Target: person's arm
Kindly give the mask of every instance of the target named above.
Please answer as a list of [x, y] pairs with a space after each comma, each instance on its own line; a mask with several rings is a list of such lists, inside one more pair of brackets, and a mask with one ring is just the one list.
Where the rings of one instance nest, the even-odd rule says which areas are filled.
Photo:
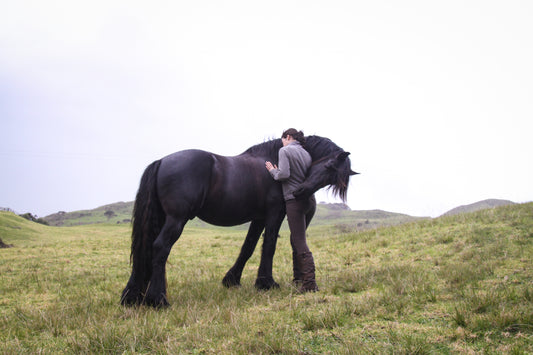
[[279, 166], [277, 167], [274, 165], [272, 169], [269, 170], [269, 171], [271, 175], [275, 180], [282, 181], [288, 179], [290, 176], [290, 166], [288, 158], [284, 149], [279, 150]]

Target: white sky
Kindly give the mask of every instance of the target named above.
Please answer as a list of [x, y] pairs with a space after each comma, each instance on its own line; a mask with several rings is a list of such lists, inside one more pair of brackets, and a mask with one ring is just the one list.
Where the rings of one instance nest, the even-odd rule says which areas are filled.
[[[114, 202], [133, 201], [143, 169], [154, 160], [183, 149], [197, 148], [225, 155], [237, 155], [250, 146], [278, 136], [289, 126], [329, 138], [351, 153], [352, 169], [362, 173], [352, 179], [347, 202], [352, 209], [379, 209], [423, 216], [437, 216], [456, 206], [488, 198], [499, 198], [522, 202], [533, 200], [533, 151], [531, 142], [533, 111], [533, 1], [485, 1], [173, 1], [14, 1], [0, 2], [0, 206], [44, 216], [54, 212], [87, 209]], [[318, 200], [329, 199], [321, 192]]]

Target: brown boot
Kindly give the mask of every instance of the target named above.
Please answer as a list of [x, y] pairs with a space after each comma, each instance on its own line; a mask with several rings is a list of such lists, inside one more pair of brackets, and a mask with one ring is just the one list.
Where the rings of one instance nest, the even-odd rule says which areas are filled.
[[313, 257], [311, 251], [306, 253], [300, 254], [298, 256], [299, 269], [301, 273], [302, 277], [302, 284], [299, 290], [300, 293], [309, 292], [315, 292], [319, 290], [315, 279], [315, 266]]
[[301, 286], [302, 282], [302, 276], [299, 267], [299, 261], [296, 252], [293, 252], [293, 281], [292, 281], [294, 286], [298, 287]]

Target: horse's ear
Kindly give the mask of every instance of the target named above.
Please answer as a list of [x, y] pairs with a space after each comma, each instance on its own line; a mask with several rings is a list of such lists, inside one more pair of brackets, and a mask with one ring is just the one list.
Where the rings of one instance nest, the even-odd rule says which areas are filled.
[[350, 152], [342, 152], [337, 155], [337, 160], [341, 162], [346, 160], [346, 159], [350, 154]]

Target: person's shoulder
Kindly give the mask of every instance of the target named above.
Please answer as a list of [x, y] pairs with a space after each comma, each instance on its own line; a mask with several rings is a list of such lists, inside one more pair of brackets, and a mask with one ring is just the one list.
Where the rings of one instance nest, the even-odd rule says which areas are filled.
[[303, 152], [306, 152], [307, 154], [307, 151], [302, 145], [298, 143], [299, 144], [292, 144], [288, 146], [289, 148], [290, 146], [291, 150]]
[[294, 142], [282, 148], [294, 149], [298, 149], [303, 148], [301, 144], [298, 142]]
[[284, 152], [284, 153], [288, 151], [289, 146], [283, 146], [285, 147], [281, 147], [279, 151], [280, 152]]
[[297, 148], [294, 144], [290, 144], [286, 146], [285, 146], [280, 149], [280, 152], [287, 153], [289, 153], [294, 152]]

